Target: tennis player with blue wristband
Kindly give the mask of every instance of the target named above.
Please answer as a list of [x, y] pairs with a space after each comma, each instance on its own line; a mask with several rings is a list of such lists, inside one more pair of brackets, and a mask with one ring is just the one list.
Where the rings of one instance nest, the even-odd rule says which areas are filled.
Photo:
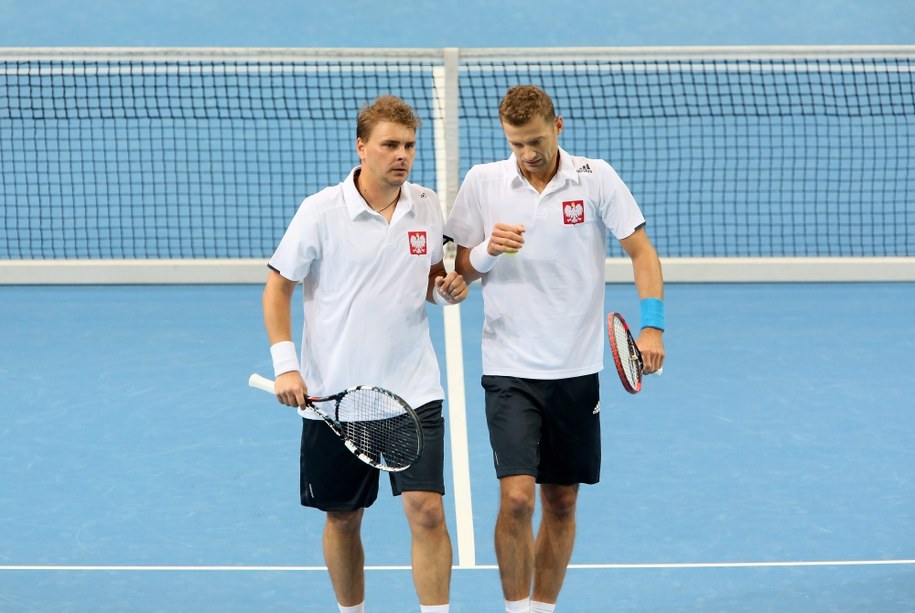
[[[645, 220], [632, 194], [607, 161], [568, 154], [557, 143], [564, 124], [547, 93], [534, 85], [509, 88], [499, 107], [499, 118], [512, 155], [506, 160], [474, 165], [465, 176], [444, 231], [457, 245], [455, 268], [469, 282], [481, 278], [484, 309], [482, 356], [487, 421], [501, 500], [495, 531], [495, 545], [506, 612], [548, 613], [554, 610], [574, 544], [575, 514], [579, 485], [598, 482], [601, 458], [599, 372], [604, 366], [604, 329], [605, 263], [608, 233], [616, 237], [631, 260], [641, 308], [641, 330], [636, 341], [644, 375], [659, 371], [664, 361], [663, 281], [660, 260], [645, 231]], [[537, 496], [540, 485], [541, 522], [535, 539], [532, 523]]]

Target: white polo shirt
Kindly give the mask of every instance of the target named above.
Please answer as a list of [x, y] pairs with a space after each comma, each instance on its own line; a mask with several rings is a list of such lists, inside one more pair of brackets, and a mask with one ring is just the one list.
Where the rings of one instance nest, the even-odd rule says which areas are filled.
[[430, 338], [425, 303], [430, 267], [443, 260], [442, 237], [443, 219], [437, 194], [421, 186], [405, 182], [389, 226], [381, 215], [370, 210], [354, 184], [355, 168], [343, 182], [304, 199], [268, 264], [285, 278], [303, 283], [304, 323], [301, 357], [301, 371], [311, 396], [329, 395], [362, 383], [387, 388], [404, 398], [413, 408], [444, 397], [436, 356]]
[[507, 160], [475, 166], [466, 174], [444, 232], [460, 246], [471, 248], [489, 239], [495, 223], [524, 224], [524, 246], [517, 255], [500, 255], [492, 269], [482, 277], [484, 320], [482, 347], [483, 374], [540, 379], [559, 379], [594, 373], [603, 368], [605, 268], [607, 228], [618, 239], [626, 238], [645, 223], [637, 203], [614, 169], [603, 160], [573, 156], [559, 148], [559, 170], [547, 187], [539, 194], [521, 174], [514, 154]]

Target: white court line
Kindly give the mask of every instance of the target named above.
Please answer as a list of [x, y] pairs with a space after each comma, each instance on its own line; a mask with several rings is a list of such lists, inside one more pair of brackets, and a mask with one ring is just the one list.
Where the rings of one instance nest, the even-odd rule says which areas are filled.
[[447, 370], [448, 408], [455, 507], [458, 568], [476, 568], [475, 545], [470, 480], [463, 363], [460, 305], [443, 308], [445, 335], [445, 347]]
[[[475, 545], [470, 482], [462, 344], [461, 310], [459, 306], [447, 306], [443, 309], [447, 391], [447, 399], [456, 521], [458, 568], [473, 568], [475, 564]], [[446, 49], [443, 57], [444, 65], [433, 70], [434, 118], [433, 126], [435, 138], [437, 186], [443, 219], [448, 217], [450, 205], [457, 192], [460, 155], [457, 147], [458, 133], [458, 54], [456, 49]], [[454, 270], [454, 256], [456, 249], [452, 242], [443, 246], [446, 269]]]
[[[740, 562], [674, 563], [646, 563], [570, 564], [568, 569], [597, 570], [630, 569], [709, 569], [819, 567], [890, 566], [915, 565], [915, 558], [902, 560], [856, 560], [810, 561]], [[326, 572], [326, 566], [262, 566], [200, 565], [196, 566], [174, 565], [0, 565], [0, 571], [113, 571], [118, 572], [137, 571], [160, 572], [166, 571], [193, 572]], [[412, 566], [406, 565], [365, 566], [365, 571], [410, 571]], [[497, 570], [497, 565], [478, 565], [471, 567], [455, 567], [455, 570]]]
[[719, 568], [757, 568], [780, 567], [820, 567], [843, 566], [875, 566], [898, 565], [915, 565], [915, 559], [909, 560], [847, 560], [825, 561], [787, 561], [765, 562], [728, 562], [688, 563], [655, 563], [633, 564], [571, 564], [568, 568], [587, 569], [674, 569]]

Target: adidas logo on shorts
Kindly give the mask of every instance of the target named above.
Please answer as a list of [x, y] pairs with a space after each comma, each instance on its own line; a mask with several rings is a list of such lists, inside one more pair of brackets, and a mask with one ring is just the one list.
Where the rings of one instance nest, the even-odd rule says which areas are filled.
[[600, 411], [600, 402], [598, 401], [594, 408], [592, 412], [592, 414], [598, 414]]

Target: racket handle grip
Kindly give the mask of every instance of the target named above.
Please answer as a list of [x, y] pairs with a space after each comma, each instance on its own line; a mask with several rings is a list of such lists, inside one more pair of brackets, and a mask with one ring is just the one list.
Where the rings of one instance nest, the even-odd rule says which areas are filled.
[[248, 383], [250, 387], [258, 389], [267, 392], [271, 394], [275, 394], [274, 381], [266, 378], [256, 373], [250, 375]]

